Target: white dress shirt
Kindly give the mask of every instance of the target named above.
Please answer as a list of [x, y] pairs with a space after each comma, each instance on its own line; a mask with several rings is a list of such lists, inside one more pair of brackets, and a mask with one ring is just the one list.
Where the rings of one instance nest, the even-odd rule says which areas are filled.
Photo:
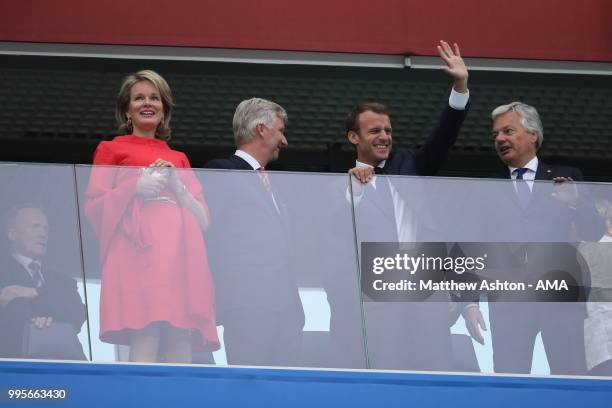
[[469, 100], [469, 90], [465, 93], [460, 93], [452, 89], [449, 98], [449, 106], [454, 109], [459, 110], [464, 110]]
[[[537, 156], [535, 156], [522, 168], [526, 168], [527, 170], [523, 175], [523, 179], [526, 181], [530, 191], [533, 191], [533, 187], [536, 174], [539, 162]], [[508, 166], [511, 178], [515, 181], [517, 177], [517, 173], [514, 171], [518, 169], [517, 167]], [[516, 181], [513, 182], [516, 191], [517, 188], [516, 185]]]
[[[415, 215], [411, 209], [406, 204], [406, 203], [392, 183], [390, 177], [382, 178], [379, 181], [376, 175], [375, 175], [370, 182], [375, 191], [377, 182], [388, 182], [393, 204], [394, 214], [396, 222], [396, 230], [398, 238], [398, 242], [411, 243], [416, 241], [416, 222]], [[363, 196], [363, 189], [360, 194], [353, 197], [354, 205], [358, 206]], [[356, 163], [356, 167], [373, 167], [357, 160]], [[387, 161], [382, 161], [377, 167], [383, 168], [386, 162]]]
[[[406, 203], [394, 186], [389, 177], [385, 178], [389, 184], [393, 205], [397, 231], [398, 241], [402, 243], [412, 243], [416, 241], [417, 224], [415, 214], [406, 204]], [[465, 110], [469, 99], [469, 90], [465, 93], [461, 93], [452, 89], [449, 96], [449, 106], [454, 109], [459, 110]], [[363, 194], [362, 188], [361, 193], [353, 197], [354, 205], [358, 206]], [[356, 167], [373, 167], [357, 160]], [[375, 175], [370, 182], [375, 190], [377, 178]], [[387, 160], [383, 160], [377, 167], [383, 168]], [[347, 188], [347, 199], [350, 203], [350, 193]]]

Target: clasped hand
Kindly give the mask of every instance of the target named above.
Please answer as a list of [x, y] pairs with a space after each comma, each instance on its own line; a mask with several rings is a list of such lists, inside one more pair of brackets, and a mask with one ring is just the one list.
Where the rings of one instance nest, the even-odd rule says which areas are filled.
[[175, 171], [175, 167], [171, 162], [158, 158], [146, 168], [145, 168], [137, 183], [136, 190], [137, 194], [144, 197], [157, 197], [167, 184], [174, 190], [177, 190], [182, 185]]

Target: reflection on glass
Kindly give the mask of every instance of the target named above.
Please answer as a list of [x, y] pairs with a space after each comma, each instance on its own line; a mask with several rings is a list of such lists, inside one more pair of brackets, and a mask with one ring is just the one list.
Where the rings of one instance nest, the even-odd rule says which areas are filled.
[[[130, 329], [142, 327], [137, 324], [109, 331], [104, 317], [99, 321], [98, 308], [103, 314], [113, 310], [121, 323], [159, 310], [172, 315], [196, 301], [196, 309], [212, 299], [212, 285], [189, 292], [198, 283], [183, 275], [187, 264], [206, 265], [204, 236], [216, 289], [217, 320], [205, 324], [226, 341], [213, 360], [209, 352], [195, 352], [193, 362], [267, 365], [457, 371], [610, 375], [610, 303], [609, 242], [612, 238], [609, 184], [579, 185], [577, 206], [569, 206], [555, 198], [556, 186], [536, 181], [529, 211], [521, 208], [511, 181], [377, 177], [377, 185], [387, 180], [389, 198], [398, 193], [404, 200], [400, 218], [396, 207], [376, 197], [376, 189], [365, 188], [359, 198], [352, 195], [347, 175], [270, 173], [270, 181], [277, 206], [254, 172], [174, 170], [186, 189], [204, 206], [202, 186], [206, 187], [206, 202], [210, 207], [210, 226], [203, 235], [196, 216], [166, 199], [146, 201], [133, 190], [141, 177], [152, 176], [138, 167], [77, 167], [81, 203], [91, 222], [80, 222], [87, 282], [80, 282], [81, 270], [72, 167], [19, 166], [19, 172], [4, 166], [0, 167], [3, 223], [0, 263], [0, 354], [4, 357], [85, 359], [88, 342], [82, 293], [86, 287], [94, 333], [120, 333], [129, 345]], [[483, 259], [486, 267], [472, 275], [458, 272], [459, 263], [411, 273], [380, 261], [379, 278], [395, 281], [405, 279], [477, 284], [477, 290], [427, 289], [417, 293], [374, 294], [364, 290], [364, 273], [372, 273], [376, 255], [389, 259], [398, 254], [417, 259]], [[130, 351], [116, 342], [93, 344], [95, 360], [128, 360]], [[517, 283], [564, 282], [568, 287], [514, 291], [481, 286], [484, 281]], [[192, 242], [202, 243], [200, 255], [185, 254]], [[151, 262], [171, 271], [163, 276], [151, 271]], [[148, 291], [159, 282], [168, 285], [163, 293]], [[176, 192], [161, 190], [170, 201]], [[477, 321], [481, 308], [483, 325]], [[467, 335], [485, 344], [476, 344]]]
[[598, 243], [584, 242], [580, 244], [579, 249], [585, 264], [584, 268], [590, 270], [591, 286], [587, 308], [588, 315], [584, 323], [584, 329], [587, 367], [590, 375], [605, 376], [612, 376], [612, 338], [611, 334], [612, 320], [612, 212], [612, 199], [608, 193], [599, 197], [596, 202], [596, 206], [599, 213], [605, 221], [605, 233]]
[[[78, 245], [71, 169], [66, 167], [17, 166], [1, 165], [0, 170], [3, 202], [2, 247], [0, 251], [0, 357], [9, 358], [86, 360], [83, 346], [77, 337], [86, 319], [85, 306], [77, 290], [77, 283], [73, 277], [82, 277]], [[53, 179], [59, 203], [40, 195], [47, 177]], [[10, 174], [15, 168], [21, 168], [19, 174]], [[87, 345], [86, 329], [82, 335]], [[41, 189], [34, 188], [42, 181]]]

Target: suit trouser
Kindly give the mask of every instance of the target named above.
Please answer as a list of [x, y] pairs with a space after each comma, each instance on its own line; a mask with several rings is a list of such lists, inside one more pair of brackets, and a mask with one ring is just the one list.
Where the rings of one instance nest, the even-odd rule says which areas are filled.
[[228, 363], [234, 365], [285, 366], [300, 366], [300, 354], [302, 346], [302, 333], [304, 322], [304, 316], [301, 308], [289, 307], [279, 311], [274, 311], [258, 309], [239, 309], [224, 314], [223, 322], [224, 332], [223, 336]]
[[583, 303], [525, 302], [498, 302], [489, 304], [494, 366], [494, 371], [501, 373], [530, 373], [532, 363], [535, 337], [541, 332], [551, 374], [569, 374], [578, 375], [586, 373], [586, 365], [584, 339], [584, 326], [585, 308]]
[[366, 325], [367, 351], [370, 367], [377, 369], [396, 369], [430, 371], [452, 371], [453, 367], [451, 341], [449, 322], [449, 302], [433, 301], [431, 302], [397, 302], [393, 303], [371, 302], [364, 304], [364, 309]]

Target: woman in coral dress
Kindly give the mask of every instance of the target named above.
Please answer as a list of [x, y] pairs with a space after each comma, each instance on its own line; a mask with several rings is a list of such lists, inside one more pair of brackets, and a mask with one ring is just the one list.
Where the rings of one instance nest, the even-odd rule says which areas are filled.
[[215, 322], [213, 285], [208, 263], [203, 234], [209, 223], [209, 217], [201, 186], [192, 171], [184, 153], [170, 149], [166, 143], [170, 134], [169, 123], [173, 105], [171, 91], [165, 80], [154, 71], [144, 70], [127, 77], [119, 91], [116, 113], [120, 133], [129, 133], [100, 143], [96, 150], [86, 198], [86, 213], [99, 238], [102, 273], [100, 338], [105, 342], [130, 345], [130, 361], [190, 363], [193, 350], [216, 350], [219, 346]]

